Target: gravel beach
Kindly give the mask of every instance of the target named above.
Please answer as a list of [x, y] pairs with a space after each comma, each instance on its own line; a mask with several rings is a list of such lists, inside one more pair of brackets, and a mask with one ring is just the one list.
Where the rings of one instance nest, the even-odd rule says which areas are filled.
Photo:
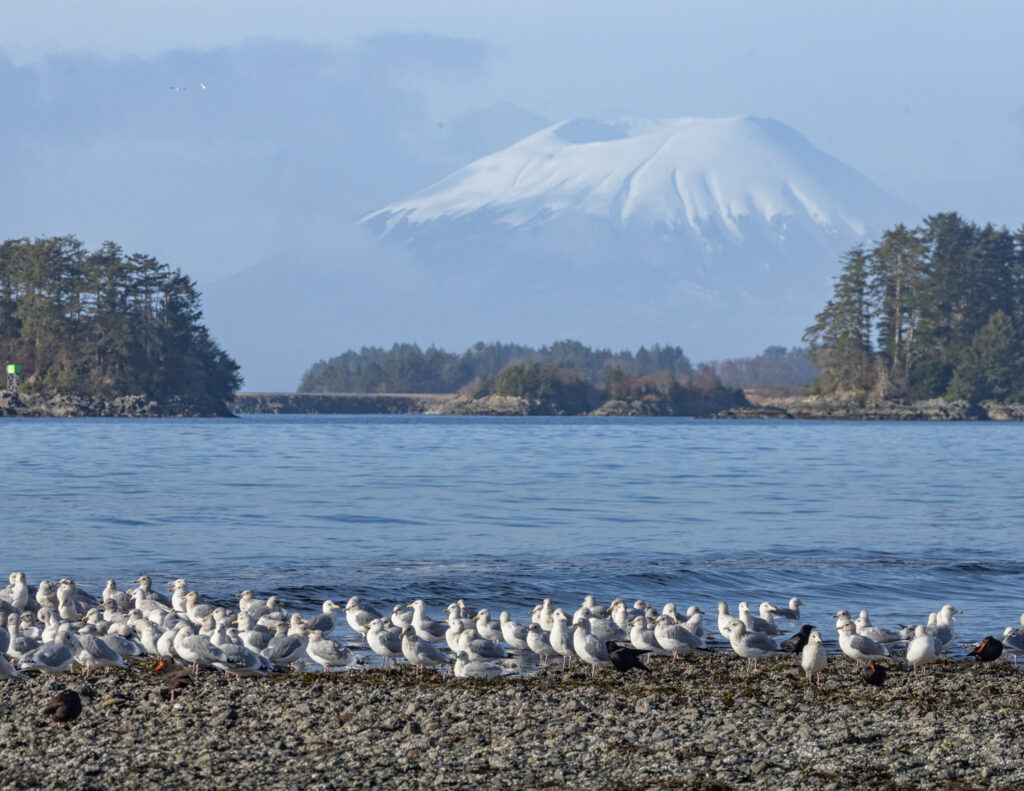
[[[795, 657], [766, 661], [748, 678], [742, 661], [722, 653], [680, 661], [655, 660], [652, 674], [603, 672], [594, 681], [582, 670], [544, 669], [530, 676], [472, 683], [429, 672], [420, 678], [409, 668], [278, 675], [252, 679], [233, 679], [207, 671], [171, 705], [159, 675], [146, 668], [89, 678], [68, 673], [51, 686], [46, 678], [0, 684], [0, 788], [109, 789], [559, 788], [571, 785], [587, 789], [670, 788], [1024, 788], [1024, 673], [1003, 662], [986, 669], [971, 662], [939, 662], [917, 677], [893, 663], [887, 685], [879, 691], [862, 683], [846, 659], [831, 656], [822, 689], [797, 676]], [[80, 691], [85, 708], [78, 721], [59, 727], [41, 714], [44, 703], [63, 687]]]

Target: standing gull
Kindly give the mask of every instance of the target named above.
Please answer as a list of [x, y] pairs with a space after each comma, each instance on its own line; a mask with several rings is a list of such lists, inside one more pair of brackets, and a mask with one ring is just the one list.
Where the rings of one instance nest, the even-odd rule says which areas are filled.
[[592, 677], [596, 676], [598, 667], [613, 667], [605, 643], [590, 632], [590, 620], [586, 617], [580, 617], [577, 621], [573, 639], [573, 647], [578, 657], [592, 667]]
[[720, 634], [728, 640], [730, 637], [729, 628], [731, 624], [737, 620], [736, 618], [729, 613], [728, 604], [724, 601], [718, 601], [718, 609], [717, 626]]
[[854, 622], [847, 621], [839, 628], [839, 645], [843, 653], [850, 658], [856, 660], [858, 670], [862, 662], [873, 662], [884, 659], [889, 659], [889, 653], [888, 649], [865, 636], [856, 634]]
[[407, 661], [415, 667], [418, 673], [422, 673], [425, 667], [447, 664], [451, 661], [444, 655], [430, 642], [419, 637], [414, 626], [404, 628], [401, 634], [402, 640], [402, 651]]
[[560, 607], [553, 612], [552, 630], [548, 639], [552, 646], [563, 658], [563, 669], [570, 665], [573, 658], [577, 657], [573, 644], [573, 630], [568, 621], [568, 617]]
[[698, 650], [705, 650], [704, 641], [697, 637], [682, 625], [674, 623], [671, 617], [667, 615], [660, 615], [655, 622], [654, 635], [659, 647], [665, 651], [673, 653], [673, 661], [677, 660], [680, 654], [688, 654]]
[[333, 612], [341, 607], [328, 599], [323, 602], [321, 613], [313, 617], [307, 622], [306, 626], [309, 632], [318, 632], [322, 635], [327, 635], [334, 630], [336, 623]]
[[484, 638], [495, 642], [499, 642], [503, 640], [503, 633], [500, 624], [491, 620], [489, 610], [487, 609], [481, 609], [473, 618], [476, 623], [476, 629], [480, 636]]
[[372, 608], [362, 604], [358, 596], [353, 596], [349, 598], [344, 609], [346, 619], [351, 629], [360, 634], [365, 642], [366, 635], [370, 622], [383, 617], [379, 612]]
[[413, 614], [411, 625], [415, 632], [416, 636], [425, 641], [432, 643], [443, 641], [448, 627], [446, 623], [436, 621], [427, 617], [425, 613], [426, 604], [422, 599], [418, 599], [407, 606], [413, 609]]
[[382, 619], [374, 619], [368, 625], [366, 636], [367, 645], [376, 654], [382, 657], [382, 666], [387, 666], [388, 662], [403, 656], [402, 645], [402, 637], [398, 631], [385, 629]]
[[559, 655], [558, 651], [553, 647], [550, 641], [549, 633], [544, 631], [539, 622], [535, 622], [528, 627], [526, 635], [526, 641], [529, 649], [540, 657], [542, 665], [546, 665], [549, 661], [551, 657]]
[[748, 632], [744, 621], [735, 621], [727, 630], [731, 645], [734, 652], [747, 660], [747, 670], [748, 674], [756, 670], [756, 663], [757, 659], [773, 656], [782, 653], [777, 643], [769, 636], [761, 632]]
[[822, 642], [820, 634], [816, 631], [811, 631], [801, 652], [801, 665], [809, 682], [813, 682], [814, 678], [817, 677], [817, 685], [821, 687], [821, 676], [827, 664], [827, 652]]
[[502, 611], [500, 615], [500, 626], [502, 635], [504, 640], [513, 650], [526, 651], [530, 650], [526, 638], [527, 628], [511, 619], [510, 614], [506, 611]]

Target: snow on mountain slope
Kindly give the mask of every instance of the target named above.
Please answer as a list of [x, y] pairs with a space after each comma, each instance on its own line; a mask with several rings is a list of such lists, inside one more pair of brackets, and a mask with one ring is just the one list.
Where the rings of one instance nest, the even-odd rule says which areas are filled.
[[772, 236], [783, 243], [793, 225], [842, 245], [879, 231], [904, 215], [906, 207], [850, 168], [820, 151], [802, 136], [777, 120], [750, 118], [685, 118], [662, 121], [635, 120], [618, 122], [568, 121], [549, 127], [497, 153], [482, 158], [410, 198], [392, 204], [362, 219], [385, 237], [403, 227], [413, 234], [412, 226], [480, 217], [509, 228], [549, 223], [575, 214], [605, 219], [618, 228], [655, 227], [668, 234], [702, 241], [709, 253], [719, 246], [743, 246], [753, 224], [759, 226], [756, 237]]

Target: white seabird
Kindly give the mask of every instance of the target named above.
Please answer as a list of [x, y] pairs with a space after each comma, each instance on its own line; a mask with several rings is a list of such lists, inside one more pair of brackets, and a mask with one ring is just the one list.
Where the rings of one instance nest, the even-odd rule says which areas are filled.
[[584, 616], [579, 618], [575, 625], [575, 631], [573, 637], [573, 647], [577, 656], [592, 667], [592, 677], [596, 676], [598, 667], [613, 667], [608, 652], [606, 643], [590, 632], [590, 619]]
[[923, 625], [916, 625], [914, 638], [908, 645], [906, 653], [906, 660], [912, 667], [913, 673], [917, 673], [919, 667], [936, 661], [943, 647], [940, 639], [927, 634]]
[[399, 631], [385, 629], [382, 619], [375, 619], [370, 621], [365, 635], [368, 647], [376, 654], [382, 657], [382, 666], [386, 666], [389, 661], [393, 661], [402, 656], [402, 639]]
[[313, 661], [322, 666], [325, 672], [332, 668], [356, 665], [356, 658], [353, 651], [333, 640], [324, 638], [321, 632], [315, 630], [310, 633], [308, 642], [306, 646], [306, 653]]
[[458, 678], [477, 679], [487, 680], [509, 674], [507, 670], [493, 663], [471, 660], [466, 652], [458, 651], [452, 673]]
[[846, 621], [839, 629], [839, 642], [840, 648], [845, 655], [856, 661], [858, 670], [861, 662], [870, 662], [890, 658], [888, 649], [865, 636], [856, 634], [854, 622]]
[[801, 659], [801, 665], [809, 682], [813, 682], [816, 676], [818, 686], [821, 686], [821, 676], [827, 664], [827, 652], [823, 644], [820, 632], [812, 631], [808, 637], [808, 641], [802, 650]]
[[402, 640], [402, 652], [406, 659], [421, 673], [425, 667], [446, 664], [452, 662], [430, 642], [419, 637], [414, 626], [404, 628], [401, 634]]
[[757, 659], [769, 657], [783, 653], [778, 644], [769, 636], [761, 632], [750, 632], [743, 621], [739, 620], [732, 623], [727, 630], [731, 645], [734, 652], [747, 660], [747, 666], [748, 674], [756, 669], [756, 663]]

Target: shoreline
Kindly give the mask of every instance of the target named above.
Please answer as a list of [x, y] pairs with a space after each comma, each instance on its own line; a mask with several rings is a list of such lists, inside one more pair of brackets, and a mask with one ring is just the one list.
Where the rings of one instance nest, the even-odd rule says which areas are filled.
[[[159, 676], [146, 668], [90, 678], [65, 674], [52, 689], [47, 681], [0, 682], [0, 785], [3, 789], [129, 787], [277, 789], [480, 787], [539, 788], [575, 784], [588, 788], [819, 788], [894, 787], [978, 789], [1024, 785], [1024, 749], [1018, 737], [1024, 722], [1024, 674], [1003, 662], [988, 668], [945, 660], [916, 676], [893, 665], [885, 689], [864, 686], [847, 659], [831, 655], [821, 689], [797, 677], [798, 660], [787, 657], [766, 661], [748, 678], [743, 660], [724, 654], [682, 659], [677, 665], [656, 658], [652, 674], [601, 672], [593, 682], [585, 671], [544, 669], [528, 677], [471, 682], [429, 673], [418, 678], [410, 669], [278, 674], [269, 678], [233, 679], [205, 670], [174, 706], [168, 703]], [[81, 692], [85, 711], [70, 727], [58, 728], [38, 712], [60, 686]]]
[[121, 396], [110, 400], [70, 394], [43, 395], [16, 393], [0, 390], [0, 418], [69, 418], [80, 417], [103, 418], [179, 418], [236, 417], [227, 405], [211, 403], [201, 405], [185, 402], [176, 398], [164, 401], [159, 401], [137, 394]]
[[[460, 415], [499, 417], [558, 416], [618, 417], [670, 417], [665, 404], [656, 400], [610, 401], [591, 411], [574, 415], [561, 414], [549, 404], [535, 400], [504, 396], [491, 396], [479, 399], [443, 394], [339, 394], [239, 393], [231, 407], [238, 414], [405, 414]], [[706, 419], [733, 419], [905, 421], [979, 421], [1012, 422], [1024, 421], [1024, 404], [949, 402], [942, 399], [906, 403], [891, 401], [862, 402], [851, 399], [829, 399], [811, 396], [770, 400], [754, 406], [725, 408], [718, 404], [708, 403], [694, 410], [691, 416]]]

